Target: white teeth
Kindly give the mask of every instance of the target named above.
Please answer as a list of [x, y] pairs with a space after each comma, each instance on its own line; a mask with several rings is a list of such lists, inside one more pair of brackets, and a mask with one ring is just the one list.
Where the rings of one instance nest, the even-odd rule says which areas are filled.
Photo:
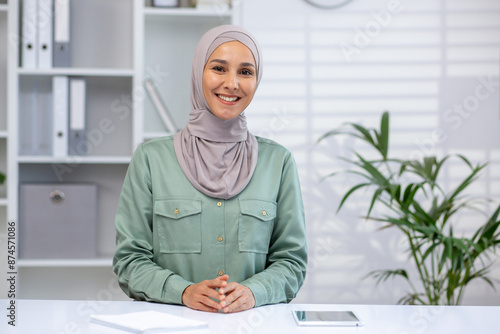
[[230, 102], [234, 102], [239, 99], [237, 98], [239, 97], [226, 97], [221, 95], [217, 95], [219, 98], [225, 101]]

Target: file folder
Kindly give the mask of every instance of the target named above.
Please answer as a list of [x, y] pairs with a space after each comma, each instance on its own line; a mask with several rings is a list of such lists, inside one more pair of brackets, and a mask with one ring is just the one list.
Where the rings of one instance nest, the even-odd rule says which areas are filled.
[[37, 68], [38, 39], [37, 8], [37, 0], [24, 0], [22, 3], [22, 20], [21, 24], [22, 38], [21, 62], [23, 68], [32, 69]]
[[53, 108], [54, 112], [53, 119], [53, 156], [58, 157], [62, 157], [67, 156], [68, 152], [68, 114], [69, 80], [67, 76], [53, 76]]
[[54, 35], [53, 66], [56, 67], [71, 67], [71, 57], [70, 34], [70, 8], [71, 0], [54, 0]]
[[82, 78], [70, 78], [70, 119], [69, 142], [69, 153], [73, 155], [86, 155], [88, 147], [85, 144], [85, 129], [86, 95], [86, 81]]
[[37, 20], [38, 32], [38, 68], [45, 69], [52, 68], [52, 59], [53, 47], [52, 43], [53, 17], [53, 0], [38, 0], [38, 16]]

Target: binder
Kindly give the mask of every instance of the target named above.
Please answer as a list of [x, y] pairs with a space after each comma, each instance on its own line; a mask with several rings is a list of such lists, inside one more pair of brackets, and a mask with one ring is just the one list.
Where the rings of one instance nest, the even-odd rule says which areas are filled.
[[71, 67], [71, 57], [70, 34], [70, 0], [54, 0], [54, 33], [53, 66], [56, 67]]
[[87, 155], [87, 145], [85, 145], [85, 126], [86, 92], [86, 81], [82, 78], [70, 78], [70, 113], [69, 146], [69, 153], [72, 155]]
[[37, 81], [37, 88], [36, 92], [37, 96], [37, 105], [36, 114], [37, 112], [35, 127], [36, 125], [36, 155], [43, 155], [48, 156], [52, 154], [52, 146], [53, 142], [52, 137], [52, 130], [53, 122], [52, 118], [53, 114], [52, 98], [52, 82], [51, 78], [45, 77], [39, 77]]
[[19, 90], [19, 155], [52, 155], [52, 141], [53, 113], [52, 78], [45, 76], [34, 76], [30, 78], [24, 78]]
[[175, 123], [170, 113], [162, 99], [155, 85], [152, 80], [148, 78], [145, 82], [146, 89], [152, 101], [166, 128], [169, 133], [173, 134], [177, 132], [178, 128]]
[[36, 153], [37, 141], [38, 107], [38, 78], [35, 78], [27, 82], [20, 86], [19, 93], [19, 132], [18, 137], [19, 145], [19, 155], [33, 155]]
[[21, 62], [23, 68], [32, 69], [37, 68], [38, 38], [38, 29], [37, 0], [24, 0], [22, 3], [22, 23], [21, 21], [22, 41]]
[[68, 106], [69, 80], [67, 76], [55, 76], [52, 78], [53, 82], [53, 134], [52, 139], [53, 137], [53, 156], [58, 157], [62, 157], [67, 156], [68, 152]]
[[53, 19], [53, 0], [38, 0], [38, 16], [37, 20], [38, 34], [38, 68], [43, 69], [52, 68], [52, 59], [53, 47], [52, 43]]
[[153, 0], [153, 6], [156, 7], [178, 7], [179, 5], [179, 0]]

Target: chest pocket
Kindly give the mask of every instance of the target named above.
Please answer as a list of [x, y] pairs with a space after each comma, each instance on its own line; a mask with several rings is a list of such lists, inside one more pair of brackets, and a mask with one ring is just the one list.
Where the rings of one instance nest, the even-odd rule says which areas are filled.
[[249, 199], [240, 199], [240, 214], [238, 234], [239, 252], [250, 252], [267, 254], [268, 253], [270, 241], [276, 215], [276, 205], [274, 202]]
[[154, 211], [160, 246], [160, 252], [165, 253], [201, 253], [201, 200], [191, 200], [174, 199], [170, 200], [156, 200], [154, 206]]

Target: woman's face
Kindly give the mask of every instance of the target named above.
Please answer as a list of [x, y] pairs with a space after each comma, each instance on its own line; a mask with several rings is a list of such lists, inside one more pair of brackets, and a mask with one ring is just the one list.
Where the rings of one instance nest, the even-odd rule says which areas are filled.
[[203, 85], [203, 93], [212, 113], [221, 119], [227, 120], [232, 119], [241, 114], [251, 101], [254, 95], [257, 84], [257, 76], [255, 62], [252, 52], [243, 44], [237, 41], [231, 41], [220, 45], [211, 55], [205, 66], [202, 79]]

